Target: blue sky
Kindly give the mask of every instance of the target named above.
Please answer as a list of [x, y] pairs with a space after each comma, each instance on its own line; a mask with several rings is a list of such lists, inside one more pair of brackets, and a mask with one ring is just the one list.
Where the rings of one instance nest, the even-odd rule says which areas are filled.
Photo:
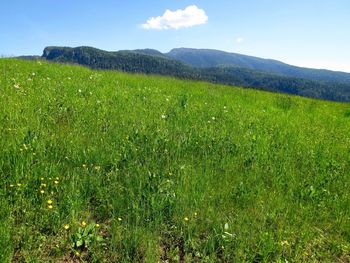
[[[68, 46], [86, 45], [108, 50], [152, 48], [165, 52], [177, 47], [210, 48], [279, 60], [296, 65], [345, 71], [350, 72], [350, 0], [344, 0], [197, 0], [98, 0], [0, 0], [0, 55], [11, 55], [41, 54], [44, 47], [49, 45]], [[171, 11], [164, 15], [166, 9]]]

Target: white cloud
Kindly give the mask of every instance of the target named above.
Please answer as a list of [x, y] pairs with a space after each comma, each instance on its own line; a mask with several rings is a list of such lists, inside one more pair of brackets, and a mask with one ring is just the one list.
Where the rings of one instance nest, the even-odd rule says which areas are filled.
[[192, 26], [204, 24], [208, 21], [208, 17], [203, 9], [199, 9], [196, 5], [191, 5], [182, 10], [181, 9], [174, 11], [166, 10], [162, 16], [152, 17], [147, 20], [146, 23], [142, 24], [142, 28], [147, 29], [156, 29], [160, 30], [173, 29], [187, 28]]
[[241, 43], [245, 40], [241, 37], [237, 37], [239, 38], [236, 38], [236, 42], [240, 44]]

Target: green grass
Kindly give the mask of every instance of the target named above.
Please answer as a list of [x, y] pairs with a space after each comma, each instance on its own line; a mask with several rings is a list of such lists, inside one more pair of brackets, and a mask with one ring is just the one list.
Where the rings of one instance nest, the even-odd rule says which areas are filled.
[[115, 72], [92, 71], [81, 67], [5, 59], [0, 59], [0, 262], [242, 262], [348, 262], [350, 258], [350, 105], [197, 82], [176, 80], [171, 78], [124, 74]]

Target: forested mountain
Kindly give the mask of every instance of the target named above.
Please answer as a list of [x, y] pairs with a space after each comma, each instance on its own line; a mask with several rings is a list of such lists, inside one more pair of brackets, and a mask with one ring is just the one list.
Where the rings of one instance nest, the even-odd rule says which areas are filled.
[[109, 52], [90, 47], [79, 47], [75, 48], [63, 47], [48, 47], [44, 49], [43, 58], [53, 61], [59, 62], [76, 63], [88, 66], [95, 69], [107, 69], [120, 70], [128, 72], [135, 72], [149, 74], [156, 74], [167, 75], [186, 78], [195, 78], [194, 72], [191, 66], [187, 65], [182, 62], [157, 55], [156, 57], [153, 50], [153, 55], [146, 55], [146, 51], [125, 51]]
[[183, 61], [195, 67], [214, 67], [222, 65], [236, 66], [271, 73], [282, 74], [290, 77], [294, 77], [320, 81], [334, 81], [346, 83], [350, 83], [350, 73], [338, 72], [327, 70], [306, 68], [289, 65], [276, 60], [266, 59], [234, 53], [230, 53], [218, 50], [204, 49], [178, 48], [172, 50], [168, 53], [166, 55], [175, 59]]
[[[201, 66], [195, 67], [173, 58], [168, 53], [167, 56], [158, 51], [150, 49], [136, 50], [127, 50], [114, 52], [110, 52], [88, 47], [79, 47], [75, 48], [63, 47], [47, 47], [44, 51], [42, 57], [51, 61], [67, 63], [75, 63], [87, 66], [96, 69], [103, 69], [120, 70], [128, 72], [135, 72], [149, 74], [156, 74], [173, 76], [181, 78], [207, 81], [260, 89], [277, 92], [281, 92], [322, 99], [341, 101], [350, 101], [350, 83], [330, 81], [318, 81], [307, 79], [292, 77], [285, 74], [278, 74], [260, 70], [251, 69], [252, 65], [263, 65], [259, 58], [252, 58], [250, 62], [241, 60], [241, 64], [237, 66], [230, 65], [229, 60], [223, 57], [221, 65], [206, 67]], [[202, 60], [205, 65], [211, 65], [219, 61], [219, 57], [211, 60], [203, 56]], [[276, 61], [272, 61], [270, 69], [284, 63]], [[171, 53], [174, 55], [174, 49]]]

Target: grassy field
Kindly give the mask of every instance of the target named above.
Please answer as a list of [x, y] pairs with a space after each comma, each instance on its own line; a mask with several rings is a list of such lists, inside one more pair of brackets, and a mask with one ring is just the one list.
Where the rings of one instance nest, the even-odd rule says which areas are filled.
[[238, 88], [167, 78], [88, 70], [82, 67], [4, 59], [0, 59], [0, 262], [288, 262], [350, 262], [350, 104], [334, 103]]

